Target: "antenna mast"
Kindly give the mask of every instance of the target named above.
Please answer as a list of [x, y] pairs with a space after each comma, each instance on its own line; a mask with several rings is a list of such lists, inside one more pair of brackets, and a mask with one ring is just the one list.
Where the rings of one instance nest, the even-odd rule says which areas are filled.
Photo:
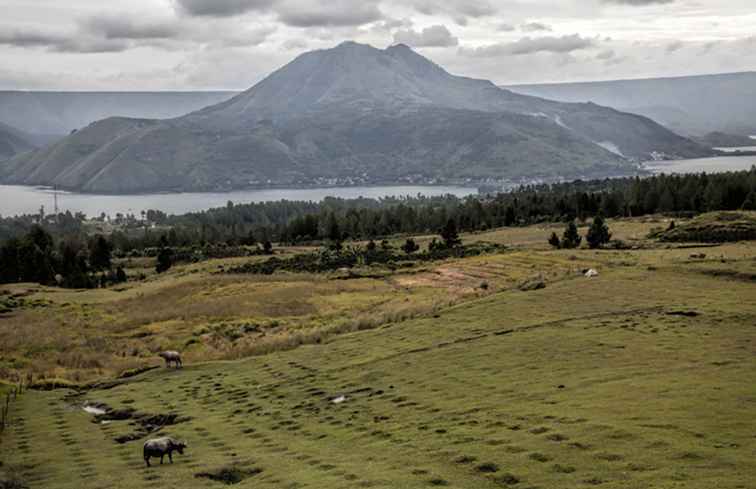
[[56, 220], [59, 213], [58, 200], [57, 190], [57, 186], [55, 184], [54, 189], [54, 213]]

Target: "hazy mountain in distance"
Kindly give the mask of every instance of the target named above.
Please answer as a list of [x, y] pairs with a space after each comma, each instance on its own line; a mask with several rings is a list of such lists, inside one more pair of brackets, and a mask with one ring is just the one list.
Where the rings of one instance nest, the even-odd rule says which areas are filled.
[[96, 121], [115, 116], [160, 119], [177, 117], [213, 104], [229, 99], [238, 92], [225, 91], [165, 92], [66, 92], [20, 91], [0, 91], [0, 121], [33, 135], [40, 135], [42, 143], [67, 135]]
[[568, 102], [591, 102], [647, 116], [681, 134], [699, 137], [714, 132], [745, 136], [756, 135], [756, 72], [666, 78], [610, 81], [600, 82], [544, 84], [509, 86], [505, 87], [518, 93]]
[[721, 147], [745, 147], [756, 146], [756, 140], [748, 136], [736, 135], [728, 134], [720, 132], [711, 132], [699, 138], [696, 138], [696, 141], [705, 146], [714, 148]]
[[382, 50], [348, 41], [332, 49], [307, 52], [248, 90], [228, 100], [178, 118], [167, 120], [112, 118], [97, 122], [53, 145], [0, 166], [0, 178], [7, 182], [51, 185], [88, 192], [124, 193], [163, 190], [212, 190], [271, 185], [310, 185], [329, 179], [342, 183], [371, 183], [445, 181], [468, 178], [562, 178], [629, 173], [635, 169], [634, 163], [660, 153], [681, 158], [708, 155], [710, 151], [646, 118], [591, 104], [567, 104], [516, 94], [487, 81], [455, 76], [401, 44]]
[[9, 159], [15, 156], [35, 149], [36, 147], [26, 134], [14, 128], [0, 122], [0, 161]]

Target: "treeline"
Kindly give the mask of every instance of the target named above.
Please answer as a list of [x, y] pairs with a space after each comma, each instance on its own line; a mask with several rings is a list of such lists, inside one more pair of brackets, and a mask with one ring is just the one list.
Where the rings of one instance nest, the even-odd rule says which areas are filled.
[[0, 244], [0, 283], [32, 282], [47, 285], [57, 285], [70, 288], [85, 288], [102, 287], [127, 281], [127, 277], [123, 267], [114, 267], [112, 261], [112, 243], [103, 236], [98, 235], [83, 241], [76, 237], [71, 237], [55, 241], [52, 235], [41, 226], [34, 224], [28, 233], [20, 238], [12, 238]]
[[498, 227], [528, 225], [533, 223], [581, 220], [600, 215], [607, 217], [632, 217], [655, 213], [692, 214], [717, 210], [756, 210], [756, 169], [718, 174], [662, 175], [645, 178], [625, 178], [527, 186], [491, 197], [470, 197], [462, 199], [453, 196], [374, 199], [348, 199], [328, 198], [319, 203], [288, 201], [235, 205], [230, 202], [225, 207], [171, 217], [159, 211], [149, 211], [140, 216], [117, 216], [115, 222], [102, 215], [95, 219], [116, 224], [116, 231], [95, 240], [87, 235], [85, 217], [79, 214], [40, 215], [0, 219], [0, 240], [4, 241], [0, 258], [0, 280], [62, 283], [68, 286], [94, 286], [117, 276], [117, 270], [97, 262], [96, 256], [104, 241], [113, 257], [162, 255], [164, 268], [174, 261], [223, 256], [228, 253], [243, 256], [250, 253], [270, 254], [274, 242], [285, 244], [338, 243], [343, 241], [377, 239], [393, 235], [434, 234], [452, 222], [460, 232], [479, 231]]
[[[171, 227], [169, 242], [173, 245], [187, 245], [192, 243], [223, 242], [249, 245], [266, 241], [274, 241], [289, 244], [356, 239], [372, 239], [399, 234], [435, 233], [452, 218], [460, 231], [478, 231], [497, 227], [525, 225], [542, 222], [581, 220], [600, 214], [608, 218], [641, 216], [654, 213], [693, 214], [716, 210], [756, 210], [756, 167], [751, 170], [718, 174], [662, 175], [646, 178], [623, 178], [520, 187], [516, 190], [491, 197], [470, 197], [463, 199], [452, 196], [373, 200], [369, 199], [348, 200], [331, 198], [320, 203], [288, 202], [236, 205], [230, 203], [226, 207], [198, 213], [166, 217], [164, 224]], [[143, 236], [144, 241], [129, 241], [128, 246], [154, 245], [159, 236]]]

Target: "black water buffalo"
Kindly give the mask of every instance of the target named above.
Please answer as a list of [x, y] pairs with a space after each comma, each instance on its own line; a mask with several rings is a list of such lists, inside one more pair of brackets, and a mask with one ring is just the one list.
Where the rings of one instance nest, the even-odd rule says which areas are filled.
[[159, 457], [162, 465], [164, 457], [167, 453], [170, 463], [173, 463], [172, 456], [173, 451], [178, 451], [179, 454], [183, 454], [184, 450], [187, 446], [186, 443], [178, 441], [170, 437], [162, 437], [149, 440], [145, 442], [143, 450], [143, 455], [146, 465], [150, 468], [150, 458], [155, 457]]
[[180, 353], [176, 351], [164, 351], [158, 355], [165, 360], [167, 368], [171, 366], [171, 362], [175, 364], [176, 368], [182, 367], [182, 362]]

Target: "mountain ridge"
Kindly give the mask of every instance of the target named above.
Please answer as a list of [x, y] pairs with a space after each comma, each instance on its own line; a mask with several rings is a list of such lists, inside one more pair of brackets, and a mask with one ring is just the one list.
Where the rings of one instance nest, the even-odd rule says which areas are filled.
[[506, 85], [502, 87], [518, 93], [568, 102], [585, 102], [589, 101], [646, 116], [684, 135], [699, 137], [718, 132], [744, 136], [756, 135], [756, 71], [686, 76], [561, 83]]
[[212, 190], [271, 185], [312, 185], [325, 179], [347, 183], [425, 182], [493, 178], [553, 178], [632, 173], [636, 162], [661, 154], [681, 157], [706, 156], [707, 150], [646, 118], [589, 103], [569, 104], [531, 97], [498, 88], [491, 81], [455, 76], [402, 44], [383, 49], [348, 41], [334, 48], [302, 54], [249, 89], [219, 103], [176, 118], [161, 120], [110, 118], [92, 124], [52, 146], [14, 159], [0, 170], [0, 178], [13, 183], [53, 185], [86, 192], [122, 193], [161, 190]]
[[6, 160], [20, 154], [36, 149], [37, 147], [28, 135], [17, 129], [4, 123], [0, 122], [0, 161]]

